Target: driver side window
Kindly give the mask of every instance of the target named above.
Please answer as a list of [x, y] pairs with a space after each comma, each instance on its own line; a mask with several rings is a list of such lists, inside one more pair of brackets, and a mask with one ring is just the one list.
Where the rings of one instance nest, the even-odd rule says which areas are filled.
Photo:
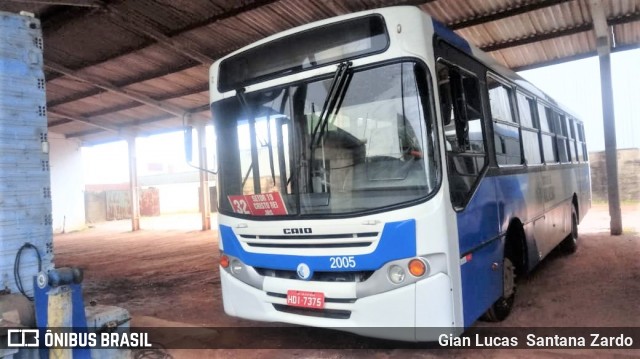
[[441, 110], [445, 134], [445, 143], [449, 176], [451, 199], [455, 208], [463, 208], [473, 191], [474, 185], [486, 163], [486, 155], [484, 138], [482, 106], [479, 81], [476, 76], [453, 65], [440, 61], [437, 64], [437, 71]]

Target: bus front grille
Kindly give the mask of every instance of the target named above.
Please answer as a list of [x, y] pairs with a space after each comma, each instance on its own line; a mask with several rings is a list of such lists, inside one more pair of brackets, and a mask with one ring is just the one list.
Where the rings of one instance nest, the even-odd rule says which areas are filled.
[[[364, 282], [372, 275], [374, 271], [346, 271], [326, 272], [321, 271], [317, 272], [314, 272], [312, 276], [309, 280], [323, 282]], [[301, 280], [298, 276], [296, 270], [280, 270], [255, 267], [253, 268], [262, 276], [290, 279]]]
[[248, 242], [247, 244], [252, 247], [273, 248], [342, 248], [365, 247], [370, 246], [373, 242], [365, 242], [343, 243], [338, 243], [316, 244], [303, 243], [291, 244], [287, 243], [283, 244], [279, 243], [264, 243]]
[[349, 319], [352, 312], [347, 310], [327, 309], [317, 309], [305, 308], [289, 306], [281, 304], [273, 304], [274, 309], [278, 310], [278, 311], [292, 314], [308, 316], [317, 317], [329, 318], [334, 319]]
[[378, 232], [364, 232], [360, 233], [324, 234], [306, 234], [284, 235], [266, 235], [240, 234], [241, 241], [252, 247], [267, 248], [305, 249], [310, 248], [361, 248], [371, 246], [375, 241], [379, 234]]

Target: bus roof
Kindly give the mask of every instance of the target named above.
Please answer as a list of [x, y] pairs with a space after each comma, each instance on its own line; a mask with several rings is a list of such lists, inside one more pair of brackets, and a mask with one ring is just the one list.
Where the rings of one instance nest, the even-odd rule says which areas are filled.
[[237, 50], [217, 60], [211, 65], [211, 69], [217, 68], [221, 62], [228, 58], [246, 51], [253, 48], [280, 38], [314, 28], [332, 23], [373, 14], [379, 14], [386, 18], [389, 13], [401, 11], [413, 11], [420, 12], [426, 21], [433, 23], [433, 32], [452, 44], [454, 46], [467, 53], [482, 63], [494, 72], [508, 80], [512, 81], [517, 86], [532, 95], [560, 109], [574, 118], [579, 120], [571, 110], [560, 104], [554, 99], [510, 69], [497, 62], [494, 58], [473, 45], [450, 29], [445, 26], [417, 7], [413, 6], [395, 6], [357, 12], [338, 16], [313, 22], [286, 30], [264, 38]]

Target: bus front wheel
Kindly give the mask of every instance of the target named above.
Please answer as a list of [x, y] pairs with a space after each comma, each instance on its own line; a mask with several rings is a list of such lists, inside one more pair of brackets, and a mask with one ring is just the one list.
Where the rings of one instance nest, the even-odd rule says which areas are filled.
[[497, 322], [502, 321], [507, 318], [511, 311], [514, 303], [516, 287], [515, 284], [515, 267], [510, 258], [505, 256], [503, 263], [503, 294], [486, 312], [483, 317], [484, 320], [492, 322]]

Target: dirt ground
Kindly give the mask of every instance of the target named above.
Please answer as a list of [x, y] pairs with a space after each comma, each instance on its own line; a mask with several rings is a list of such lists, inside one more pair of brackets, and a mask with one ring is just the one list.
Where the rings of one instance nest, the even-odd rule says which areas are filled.
[[[84, 291], [86, 305], [91, 301], [124, 307], [132, 313], [134, 326], [187, 326], [226, 327], [251, 326], [255, 323], [226, 316], [222, 308], [218, 267], [217, 231], [199, 231], [199, 216], [183, 215], [170, 218], [143, 219], [141, 232], [129, 232], [129, 221], [103, 223], [87, 230], [54, 236], [56, 266], [76, 266], [85, 269]], [[580, 226], [580, 243], [578, 251], [569, 257], [553, 253], [532, 273], [520, 280], [514, 309], [508, 320], [497, 324], [480, 323], [479, 326], [513, 327], [543, 326], [548, 327], [640, 327], [640, 321], [640, 228], [640, 204], [623, 206], [624, 235], [613, 237], [608, 234], [608, 210], [606, 205], [595, 205]], [[347, 357], [401, 358], [410, 357], [423, 358], [447, 356], [474, 357], [531, 357], [532, 353], [525, 350], [467, 350], [343, 349], [324, 350], [284, 349], [239, 350], [170, 350], [173, 357], [216, 357], [223, 358], [252, 356], [256, 358]], [[600, 350], [591, 352], [574, 350], [536, 350], [534, 355], [546, 357], [583, 356], [640, 356], [639, 350]], [[354, 337], [344, 348], [366, 348], [368, 338]], [[284, 336], [273, 346], [286, 348], [299, 339], [295, 336]]]

